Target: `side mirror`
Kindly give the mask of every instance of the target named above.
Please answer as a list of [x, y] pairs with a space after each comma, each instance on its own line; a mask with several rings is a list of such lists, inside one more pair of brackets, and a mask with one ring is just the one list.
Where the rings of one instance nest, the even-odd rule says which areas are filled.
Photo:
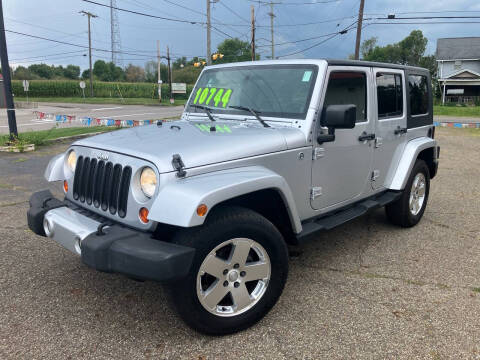
[[351, 129], [355, 127], [356, 119], [356, 106], [352, 104], [346, 105], [331, 105], [327, 106], [323, 113], [321, 124], [322, 126], [335, 129]]
[[335, 129], [351, 129], [355, 127], [356, 121], [356, 106], [352, 104], [347, 105], [330, 105], [325, 108], [323, 112], [320, 125], [328, 128], [328, 134], [319, 134], [317, 138], [318, 143], [331, 142], [335, 140]]

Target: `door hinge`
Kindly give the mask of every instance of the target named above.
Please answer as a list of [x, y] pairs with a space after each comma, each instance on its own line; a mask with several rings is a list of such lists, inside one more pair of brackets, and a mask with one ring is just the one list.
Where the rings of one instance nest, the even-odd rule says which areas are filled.
[[378, 179], [380, 175], [380, 171], [378, 170], [373, 170], [371, 178], [372, 181], [376, 181], [376, 179]]
[[310, 193], [311, 200], [315, 200], [318, 197], [322, 195], [322, 188], [320, 187], [315, 187], [311, 188], [311, 195]]
[[325, 149], [320, 147], [313, 149], [313, 160], [315, 160], [321, 158], [325, 155]]
[[383, 143], [383, 139], [381, 137], [377, 137], [376, 139], [375, 137], [375, 148], [379, 148]]

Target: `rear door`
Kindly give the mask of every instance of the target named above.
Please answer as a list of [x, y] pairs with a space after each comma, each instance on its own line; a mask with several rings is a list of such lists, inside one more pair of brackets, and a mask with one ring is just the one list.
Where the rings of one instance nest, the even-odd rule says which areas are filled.
[[373, 170], [371, 176], [371, 182], [373, 190], [378, 190], [385, 187], [385, 183], [389, 181], [388, 177], [397, 167], [406, 142], [407, 122], [406, 82], [405, 75], [403, 70], [383, 68], [374, 68], [376, 111], [375, 134], [376, 134], [373, 166]]
[[[332, 208], [342, 206], [362, 197], [366, 190], [372, 191], [369, 184], [373, 155], [373, 140], [361, 140], [360, 136], [373, 135], [374, 129], [374, 112], [371, 105], [373, 96], [372, 71], [370, 67], [338, 66], [328, 67], [327, 76], [327, 83], [323, 91], [323, 109], [329, 105], [341, 105], [352, 104], [357, 107], [356, 126], [352, 129], [337, 129], [335, 133], [335, 141], [321, 144], [316, 141], [314, 151], [314, 160], [312, 166], [312, 181], [311, 206], [315, 209], [328, 211]], [[316, 131], [324, 133], [328, 130], [320, 127]], [[318, 118], [317, 124], [321, 123]]]

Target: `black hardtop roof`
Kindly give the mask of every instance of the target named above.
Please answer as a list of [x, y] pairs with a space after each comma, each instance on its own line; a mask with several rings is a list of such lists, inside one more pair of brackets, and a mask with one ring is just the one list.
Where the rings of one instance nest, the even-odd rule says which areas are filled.
[[368, 61], [350, 60], [346, 60], [326, 59], [329, 65], [334, 66], [355, 66], [372, 67], [376, 67], [389, 68], [394, 69], [409, 70], [417, 72], [424, 72], [429, 73], [429, 70], [425, 68], [396, 64], [389, 63], [373, 62]]

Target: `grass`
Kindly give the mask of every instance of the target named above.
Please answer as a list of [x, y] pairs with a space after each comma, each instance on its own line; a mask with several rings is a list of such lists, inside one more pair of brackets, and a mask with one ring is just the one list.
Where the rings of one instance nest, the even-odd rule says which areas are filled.
[[[112, 104], [135, 105], [149, 105], [168, 106], [172, 106], [168, 100], [162, 100], [162, 103], [159, 103], [158, 99], [146, 98], [126, 98], [122, 99], [118, 98], [99, 98], [95, 97], [91, 98], [71, 97], [29, 97], [29, 102], [43, 102], [66, 103], [74, 103], [97, 104]], [[173, 105], [173, 106], [184, 105], [187, 101], [183, 99], [177, 99]], [[15, 101], [27, 101], [27, 97], [15, 97]]]
[[[65, 137], [100, 132], [106, 132], [111, 131], [117, 129], [114, 127], [93, 126], [95, 127], [81, 127], [59, 128], [53, 128], [49, 130], [33, 131], [29, 131], [19, 134], [18, 138], [14, 143], [23, 144], [34, 144], [37, 146], [45, 145], [49, 141], [60, 138]], [[0, 135], [0, 146], [6, 145], [9, 141], [9, 135], [8, 134], [4, 135]]]
[[480, 287], [476, 287], [472, 288], [472, 291], [478, 293], [480, 293]]
[[465, 117], [480, 117], [480, 106], [450, 106], [434, 105], [434, 115], [454, 116]]

